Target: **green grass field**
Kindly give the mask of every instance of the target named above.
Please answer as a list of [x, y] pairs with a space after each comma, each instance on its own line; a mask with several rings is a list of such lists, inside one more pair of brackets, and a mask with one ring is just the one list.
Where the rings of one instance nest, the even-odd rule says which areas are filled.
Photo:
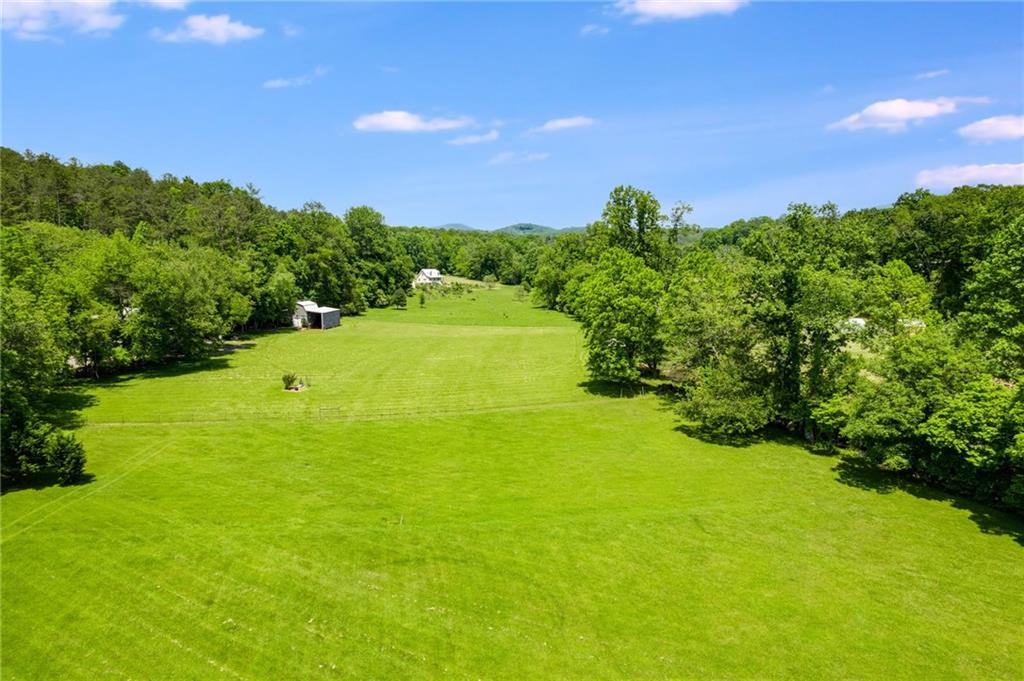
[[[1024, 674], [1024, 521], [923, 488], [892, 485], [885, 477], [782, 440], [728, 448], [688, 437], [657, 395], [621, 397], [586, 388], [581, 334], [572, 320], [515, 300], [510, 289], [500, 288], [398, 310], [375, 311], [332, 330], [267, 334], [206, 362], [110, 381], [82, 396], [80, 436], [88, 448], [90, 483], [11, 492], [2, 497], [2, 677], [7, 679], [612, 678], [727, 678], [1020, 679]], [[310, 389], [296, 395], [283, 392], [279, 376], [288, 369], [309, 378]]]

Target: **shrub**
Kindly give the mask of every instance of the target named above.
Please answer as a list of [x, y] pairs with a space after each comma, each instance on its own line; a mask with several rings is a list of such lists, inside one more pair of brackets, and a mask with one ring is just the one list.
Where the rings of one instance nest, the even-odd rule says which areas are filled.
[[2, 464], [4, 481], [19, 483], [47, 468], [47, 442], [53, 430], [51, 426], [30, 416], [27, 420], [13, 419], [4, 423], [4, 442]]
[[390, 300], [390, 304], [395, 307], [404, 309], [406, 307], [407, 299], [407, 295], [405, 289], [396, 289], [392, 294]]
[[300, 377], [296, 373], [292, 372], [288, 372], [282, 375], [282, 381], [284, 385], [284, 389], [288, 390], [292, 389], [299, 384]]
[[764, 390], [744, 374], [744, 368], [732, 360], [728, 360], [716, 366], [698, 369], [696, 373], [696, 383], [681, 406], [681, 414], [697, 421], [710, 433], [727, 436], [744, 436], [752, 434], [766, 426], [772, 418], [771, 403]]
[[81, 479], [86, 461], [84, 446], [73, 434], [54, 432], [49, 439], [47, 456], [50, 467], [56, 472], [58, 481], [62, 485], [71, 484]]
[[3, 478], [5, 483], [22, 483], [38, 474], [49, 473], [56, 474], [57, 481], [62, 485], [71, 484], [81, 478], [86, 461], [84, 446], [73, 434], [59, 431], [52, 426], [34, 418], [22, 423], [10, 423], [6, 426], [12, 431], [6, 433], [3, 457]]

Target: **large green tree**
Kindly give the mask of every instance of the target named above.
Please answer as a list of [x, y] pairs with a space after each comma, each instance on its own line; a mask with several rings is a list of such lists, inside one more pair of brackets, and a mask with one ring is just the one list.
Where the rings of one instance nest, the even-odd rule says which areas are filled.
[[65, 373], [65, 355], [55, 338], [54, 320], [47, 305], [43, 304], [28, 292], [5, 283], [0, 291], [0, 304], [4, 313], [0, 316], [0, 467], [0, 479], [3, 485], [18, 484], [35, 474], [52, 470], [62, 484], [73, 482], [81, 476], [85, 462], [84, 449], [74, 436], [60, 432], [46, 421], [47, 401]]
[[658, 334], [658, 304], [662, 291], [662, 282], [659, 274], [645, 265], [642, 259], [618, 248], [612, 248], [602, 255], [594, 270], [581, 287], [579, 315], [585, 332], [588, 352], [587, 368], [595, 379], [625, 382], [638, 381], [642, 371], [654, 371], [663, 352]]
[[660, 204], [651, 192], [628, 186], [618, 186], [612, 190], [602, 213], [602, 220], [591, 228], [591, 232], [607, 229], [609, 245], [624, 250], [643, 259], [646, 265], [658, 271], [666, 271], [671, 261], [671, 249], [664, 227], [666, 216], [662, 214]]
[[749, 281], [756, 263], [732, 249], [724, 249], [718, 252], [696, 249], [684, 256], [663, 300], [662, 332], [668, 355], [669, 373], [686, 392], [679, 409], [685, 418], [698, 421], [706, 431], [722, 435], [745, 435], [759, 430], [771, 421], [774, 414], [766, 385], [765, 364], [757, 349], [758, 338], [752, 318], [753, 307], [749, 298]]
[[166, 246], [158, 250], [138, 265], [136, 275], [137, 290], [132, 300], [132, 310], [126, 319], [134, 353], [143, 360], [156, 361], [177, 357], [192, 358], [207, 355], [218, 349], [222, 336], [249, 317], [251, 302], [233, 287], [239, 275], [232, 262], [218, 253], [205, 249], [190, 249], [186, 251]]
[[1018, 385], [993, 377], [983, 354], [969, 344], [958, 343], [952, 331], [937, 323], [917, 332], [896, 337], [882, 357], [878, 374], [861, 378], [849, 399], [842, 434], [873, 460], [890, 469], [904, 471], [967, 495], [1024, 508], [1024, 437], [1024, 406]]
[[389, 305], [394, 291], [399, 288], [409, 288], [414, 274], [412, 260], [402, 247], [392, 232], [387, 229], [383, 215], [367, 206], [353, 207], [345, 213], [343, 220], [351, 235], [358, 260], [357, 269], [365, 284], [367, 299], [372, 305], [381, 307]]
[[662, 331], [668, 353], [668, 360], [678, 380], [686, 383], [695, 370], [731, 359], [744, 359], [752, 353], [756, 340], [752, 323], [752, 306], [746, 291], [748, 280], [755, 263], [735, 250], [715, 252], [694, 249], [683, 258], [662, 301], [663, 315]]
[[776, 412], [775, 420], [815, 438], [820, 426], [814, 417], [815, 410], [830, 397], [849, 371], [847, 358], [843, 350], [852, 332], [845, 323], [857, 312], [858, 279], [841, 266], [842, 252], [834, 245], [841, 226], [836, 208], [829, 204], [816, 209], [804, 204], [793, 204], [782, 220], [763, 225], [742, 242], [743, 250], [758, 262], [749, 281], [747, 295], [752, 307], [751, 318], [758, 338]]
[[974, 267], [975, 276], [966, 286], [966, 312], [963, 316], [963, 328], [975, 339], [986, 346], [1004, 377], [1024, 377], [1024, 213], [994, 234], [989, 255]]

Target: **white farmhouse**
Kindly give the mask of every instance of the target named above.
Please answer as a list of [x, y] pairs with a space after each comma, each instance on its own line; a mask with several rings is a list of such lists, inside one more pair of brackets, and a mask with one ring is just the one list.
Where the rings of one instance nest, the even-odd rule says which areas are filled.
[[425, 285], [443, 284], [442, 276], [437, 269], [421, 269], [412, 282], [413, 287]]

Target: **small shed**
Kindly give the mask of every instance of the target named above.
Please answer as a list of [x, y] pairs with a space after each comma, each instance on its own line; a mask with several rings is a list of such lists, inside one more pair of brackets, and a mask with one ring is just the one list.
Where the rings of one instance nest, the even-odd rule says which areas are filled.
[[425, 268], [426, 269], [421, 269], [412, 282], [413, 287], [426, 285], [443, 284], [443, 277], [437, 269], [433, 269]]
[[310, 328], [326, 330], [340, 325], [340, 309], [336, 308], [319, 306], [315, 301], [305, 300], [296, 303], [292, 321], [295, 328]]

